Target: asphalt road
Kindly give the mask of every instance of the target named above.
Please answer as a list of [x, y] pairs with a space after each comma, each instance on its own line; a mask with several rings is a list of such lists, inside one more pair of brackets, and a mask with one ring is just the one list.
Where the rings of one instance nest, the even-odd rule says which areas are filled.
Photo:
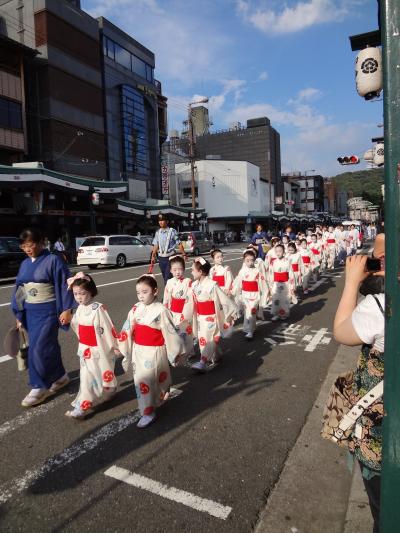
[[[0, 418], [1, 464], [0, 473], [0, 531], [5, 532], [111, 531], [136, 532], [251, 532], [271, 490], [278, 479], [286, 458], [297, 438], [337, 349], [332, 333], [333, 318], [341, 292], [343, 277], [340, 268], [326, 274], [313, 291], [291, 310], [291, 317], [283, 323], [271, 323], [268, 311], [252, 342], [245, 340], [239, 323], [233, 336], [223, 344], [226, 357], [220, 366], [205, 375], [194, 375], [189, 368], [173, 369], [173, 379], [177, 394], [160, 409], [157, 422], [143, 431], [137, 428], [137, 407], [132, 379], [122, 373], [120, 362], [116, 363], [121, 391], [114, 400], [83, 423], [70, 420], [63, 416], [79, 387], [78, 376], [77, 340], [72, 333], [61, 333], [60, 338], [65, 364], [73, 380], [67, 389], [40, 407], [25, 411], [19, 403], [28, 391], [26, 372], [17, 372], [15, 360], [8, 360], [0, 350], [0, 379], [2, 394]], [[97, 269], [93, 274], [100, 291], [98, 300], [106, 304], [115, 323], [121, 326], [135, 299], [135, 279], [147, 269], [144, 265], [120, 269]], [[8, 306], [12, 289], [10, 284], [0, 284], [0, 339], [14, 322]], [[235, 274], [240, 266], [240, 249], [232, 247], [227, 249], [226, 257]]]

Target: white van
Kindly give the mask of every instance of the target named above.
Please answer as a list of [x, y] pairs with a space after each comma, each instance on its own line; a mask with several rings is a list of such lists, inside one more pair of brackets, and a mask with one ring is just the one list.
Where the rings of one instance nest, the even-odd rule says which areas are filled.
[[152, 246], [143, 242], [137, 237], [126, 235], [110, 235], [108, 236], [92, 236], [85, 238], [78, 250], [77, 255], [77, 264], [81, 266], [88, 266], [95, 269], [98, 265], [113, 265], [119, 267], [124, 267], [127, 263], [142, 262], [150, 262], [152, 250]]

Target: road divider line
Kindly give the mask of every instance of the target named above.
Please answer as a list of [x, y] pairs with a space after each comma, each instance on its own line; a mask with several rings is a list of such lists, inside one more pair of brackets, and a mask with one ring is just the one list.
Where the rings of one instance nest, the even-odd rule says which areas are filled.
[[161, 497], [181, 504], [201, 512], [204, 512], [219, 519], [226, 520], [231, 512], [233, 508], [221, 504], [212, 500], [202, 498], [186, 491], [160, 483], [144, 476], [131, 472], [123, 468], [118, 467], [114, 465], [106, 470], [104, 473], [107, 476], [157, 495]]
[[7, 361], [12, 359], [12, 357], [8, 355], [3, 355], [5, 356], [0, 356], [0, 363]]
[[65, 467], [74, 461], [126, 429], [139, 420], [140, 414], [136, 411], [112, 421], [93, 433], [82, 441], [67, 448], [60, 453], [48, 459], [41, 465], [31, 470], [26, 470], [22, 476], [0, 486], [0, 504], [6, 503], [7, 501], [21, 493], [33, 484], [50, 473]]

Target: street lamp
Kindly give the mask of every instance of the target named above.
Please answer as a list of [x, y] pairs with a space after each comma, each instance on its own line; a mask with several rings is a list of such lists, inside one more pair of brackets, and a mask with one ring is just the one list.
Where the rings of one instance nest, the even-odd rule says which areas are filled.
[[205, 97], [201, 99], [193, 102], [188, 103], [188, 118], [189, 150], [189, 156], [191, 167], [191, 184], [192, 204], [192, 208], [196, 210], [195, 189], [195, 164], [194, 143], [195, 141], [194, 136], [192, 116], [192, 106], [195, 105], [209, 102], [209, 98]]

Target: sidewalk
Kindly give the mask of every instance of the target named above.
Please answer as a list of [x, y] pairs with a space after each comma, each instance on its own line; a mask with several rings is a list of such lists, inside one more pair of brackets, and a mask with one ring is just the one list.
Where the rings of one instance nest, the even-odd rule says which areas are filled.
[[367, 533], [372, 532], [372, 518], [358, 467], [351, 476], [347, 466], [347, 451], [320, 437], [322, 413], [329, 390], [337, 375], [355, 366], [359, 348], [340, 346], [328, 372], [317, 399], [293, 448], [289, 455], [278, 482], [270, 494], [265, 508], [262, 512], [255, 528], [255, 533]]

